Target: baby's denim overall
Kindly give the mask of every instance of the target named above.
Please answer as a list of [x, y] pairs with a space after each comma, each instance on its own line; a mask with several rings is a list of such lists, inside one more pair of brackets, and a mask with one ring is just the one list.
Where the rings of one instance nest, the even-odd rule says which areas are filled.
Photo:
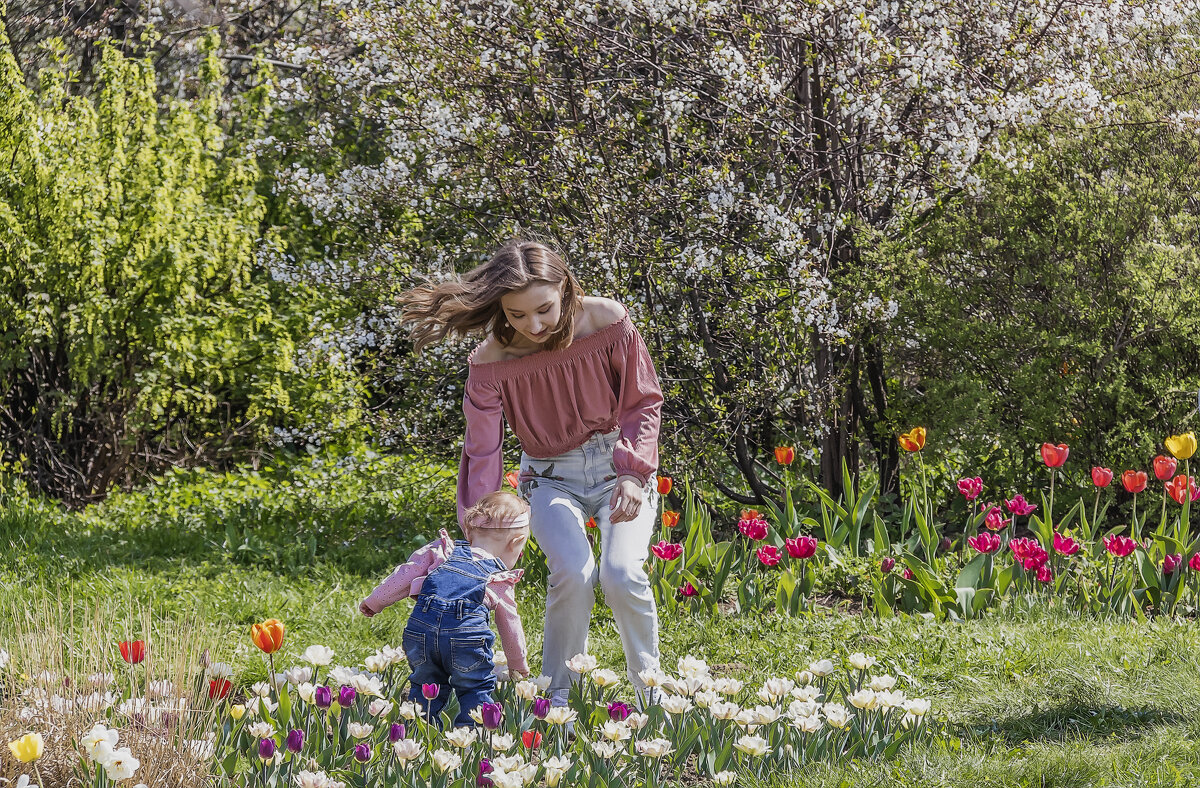
[[[474, 725], [468, 713], [481, 703], [492, 702], [491, 694], [495, 687], [493, 656], [494, 635], [490, 627], [490, 611], [484, 604], [487, 578], [493, 573], [508, 569], [497, 558], [479, 559], [473, 557], [469, 541], [457, 540], [450, 558], [425, 578], [403, 634], [403, 645], [411, 669], [409, 697], [420, 705], [423, 715], [427, 712], [436, 719], [449, 699], [451, 688], [456, 692], [460, 707], [454, 726]], [[430, 703], [422, 694], [422, 684], [437, 684], [441, 693]]]

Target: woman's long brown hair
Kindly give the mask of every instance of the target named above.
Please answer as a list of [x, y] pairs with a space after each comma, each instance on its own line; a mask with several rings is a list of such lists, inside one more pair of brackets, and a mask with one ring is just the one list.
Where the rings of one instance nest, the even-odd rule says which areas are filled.
[[559, 254], [542, 242], [515, 238], [496, 251], [488, 262], [460, 276], [444, 282], [419, 285], [401, 294], [401, 323], [413, 323], [412, 336], [416, 353], [452, 334], [464, 335], [481, 330], [489, 331], [505, 347], [513, 341], [516, 331], [509, 323], [500, 304], [500, 296], [537, 284], [562, 285], [561, 319], [542, 347], [552, 350], [568, 347], [573, 338], [575, 318], [582, 306], [583, 291]]

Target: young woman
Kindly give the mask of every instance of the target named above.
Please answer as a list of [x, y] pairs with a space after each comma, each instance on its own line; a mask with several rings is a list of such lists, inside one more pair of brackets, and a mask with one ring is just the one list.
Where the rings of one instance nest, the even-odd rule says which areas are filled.
[[[506, 419], [522, 445], [519, 493], [531, 506], [531, 532], [547, 559], [550, 575], [545, 614], [542, 672], [551, 677], [551, 701], [565, 705], [574, 674], [564, 663], [577, 653], [586, 652], [595, 583], [599, 581], [621, 637], [629, 677], [643, 706], [650, 699], [639, 673], [659, 667], [658, 616], [645, 568], [657, 509], [658, 440], [663, 393], [643, 339], [620, 302], [586, 295], [559, 255], [541, 243], [518, 240], [505, 245], [485, 264], [454, 280], [415, 288], [404, 295], [403, 321], [412, 323], [416, 352], [450, 334], [485, 333], [484, 339], [468, 356], [469, 371], [463, 406], [467, 424], [457, 489], [459, 517], [482, 496], [501, 488], [503, 423]], [[584, 527], [593, 516], [601, 535], [601, 558], [597, 567]]]

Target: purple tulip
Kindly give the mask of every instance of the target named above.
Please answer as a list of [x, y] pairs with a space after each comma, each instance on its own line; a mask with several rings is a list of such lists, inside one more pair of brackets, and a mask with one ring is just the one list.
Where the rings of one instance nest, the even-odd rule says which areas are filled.
[[440, 693], [440, 686], [437, 684], [422, 684], [422, 693], [424, 698], [431, 701], [437, 698]]
[[494, 786], [494, 781], [485, 776], [494, 770], [487, 758], [483, 758], [480, 762], [476, 785], [482, 788], [486, 788]]
[[356, 692], [354, 688], [348, 685], [344, 685], [340, 688], [338, 700], [339, 704], [344, 708], [352, 706], [356, 696]]
[[263, 760], [269, 760], [274, 757], [276, 750], [276, 744], [273, 738], [265, 738], [260, 740], [258, 748], [259, 757]]
[[550, 702], [549, 698], [541, 697], [537, 697], [533, 703], [532, 712], [537, 719], [545, 719], [550, 707]]
[[406, 728], [404, 724], [400, 723], [394, 723], [390, 726], [389, 735], [389, 741], [393, 743], [405, 738], [406, 732]]
[[489, 730], [494, 730], [499, 727], [503, 718], [503, 707], [498, 703], [484, 703], [480, 705], [481, 718], [484, 727]]
[[304, 741], [304, 731], [297, 729], [290, 730], [286, 738], [286, 746], [289, 751], [293, 753], [298, 753], [302, 750]]
[[371, 746], [365, 742], [357, 744], [354, 748], [354, 758], [361, 763], [364, 763], [370, 760], [372, 753]]
[[314, 693], [314, 700], [317, 707], [322, 708], [329, 708], [332, 702], [332, 692], [329, 687], [322, 685], [316, 687]]
[[628, 704], [617, 701], [613, 701], [608, 704], [608, 711], [610, 718], [615, 721], [624, 721], [629, 715], [631, 710]]

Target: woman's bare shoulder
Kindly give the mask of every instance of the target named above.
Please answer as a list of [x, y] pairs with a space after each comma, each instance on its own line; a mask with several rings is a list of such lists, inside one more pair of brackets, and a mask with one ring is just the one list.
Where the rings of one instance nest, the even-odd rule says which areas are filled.
[[476, 364], [483, 364], [507, 359], [508, 355], [493, 338], [489, 335], [482, 340], [477, 346], [471, 357], [472, 362]]
[[576, 337], [585, 336], [600, 330], [621, 320], [626, 313], [626, 308], [619, 302], [610, 298], [594, 296], [584, 296], [583, 301], [583, 325], [576, 329]]

